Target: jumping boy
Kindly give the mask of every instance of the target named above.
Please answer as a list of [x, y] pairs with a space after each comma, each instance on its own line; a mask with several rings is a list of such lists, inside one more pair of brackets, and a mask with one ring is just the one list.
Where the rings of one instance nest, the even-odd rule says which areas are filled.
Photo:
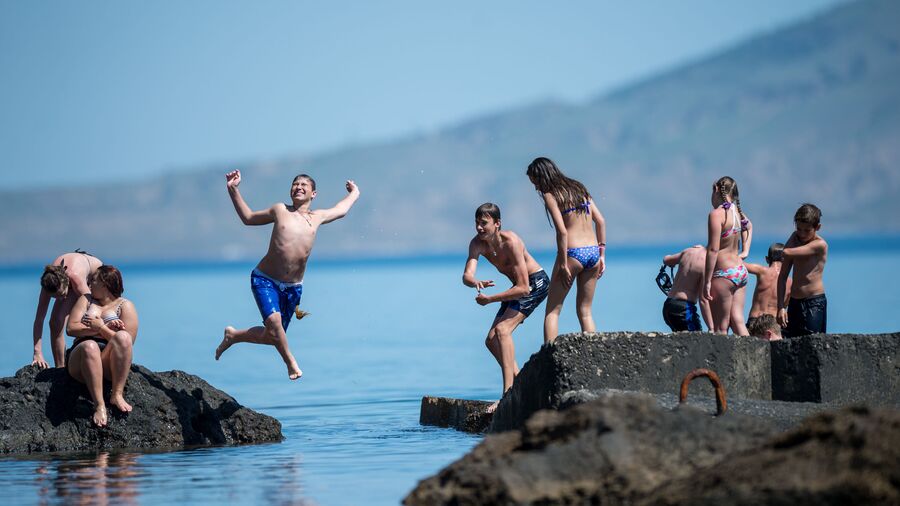
[[[796, 212], [794, 218], [796, 230], [788, 240], [783, 251], [783, 264], [778, 280], [778, 323], [786, 328], [787, 337], [796, 337], [816, 333], [825, 333], [827, 320], [827, 302], [823, 280], [823, 273], [827, 258], [828, 246], [825, 240], [817, 234], [820, 227], [821, 211], [813, 204], [805, 203]], [[790, 289], [790, 301], [787, 308], [784, 307], [787, 279], [793, 267], [793, 283]]]
[[[754, 320], [766, 313], [776, 318], [779, 306], [777, 299], [778, 293], [778, 280], [782, 265], [784, 244], [776, 242], [770, 245], [766, 258], [767, 266], [751, 263], [745, 263], [747, 270], [756, 277], [756, 286], [754, 291], [751, 309], [747, 321], [748, 328]], [[790, 293], [791, 285], [791, 280], [787, 279], [786, 293]]]
[[[475, 215], [476, 236], [470, 241], [468, 256], [462, 280], [465, 286], [477, 288], [476, 302], [482, 306], [495, 302], [502, 302], [484, 342], [500, 366], [503, 380], [503, 394], [510, 389], [519, 370], [516, 362], [512, 333], [541, 303], [547, 296], [550, 280], [547, 274], [529, 253], [520, 237], [512, 231], [502, 231], [500, 210], [495, 204], [485, 203], [477, 208]], [[477, 280], [475, 276], [479, 255], [484, 257], [514, 284], [511, 288], [493, 295], [483, 294], [482, 289], [494, 286], [493, 280]], [[499, 401], [490, 406], [490, 411], [496, 408]]]
[[664, 320], [673, 332], [686, 331], [702, 331], [701, 321], [698, 313], [696, 304], [699, 298], [703, 320], [708, 328], [712, 328], [712, 320], [708, 302], [701, 295], [704, 285], [704, 273], [706, 254], [706, 248], [700, 245], [695, 245], [675, 254], [664, 256], [663, 261], [664, 265], [671, 267], [677, 266], [677, 271], [667, 298], [664, 303], [662, 312]]
[[309, 210], [316, 193], [316, 183], [310, 176], [303, 174], [294, 177], [290, 191], [292, 205], [277, 203], [265, 210], [253, 211], [245, 202], [238, 189], [241, 179], [240, 171], [235, 170], [226, 174], [226, 186], [237, 213], [244, 225], [259, 225], [274, 224], [268, 250], [251, 274], [251, 290], [257, 303], [264, 325], [241, 330], [229, 326], [224, 329], [224, 336], [215, 353], [216, 360], [233, 344], [243, 342], [272, 345], [279, 353], [287, 366], [289, 378], [295, 380], [301, 377], [302, 372], [288, 347], [286, 332], [292, 315], [302, 295], [302, 285], [306, 264], [314, 244], [319, 226], [344, 217], [359, 197], [359, 189], [351, 179], [346, 182], [347, 196], [330, 209]]

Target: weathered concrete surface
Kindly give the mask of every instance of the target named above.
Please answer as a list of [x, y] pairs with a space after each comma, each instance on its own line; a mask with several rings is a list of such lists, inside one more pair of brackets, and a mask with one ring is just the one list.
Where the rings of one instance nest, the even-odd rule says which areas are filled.
[[522, 429], [489, 435], [468, 454], [430, 478], [422, 481], [404, 500], [405, 505], [569, 504], [625, 504], [642, 496], [669, 480], [689, 477], [698, 470], [718, 461], [725, 454], [755, 447], [777, 430], [763, 421], [731, 414], [716, 418], [689, 407], [672, 411], [659, 407], [651, 396], [631, 393], [601, 395], [595, 400], [561, 411], [542, 411], [534, 415]]
[[[836, 409], [841, 406], [819, 403], [788, 402], [759, 400], [737, 399], [729, 398], [727, 401], [728, 409], [727, 413], [743, 416], [761, 418], [780, 431], [785, 431], [796, 426], [804, 419], [814, 414]], [[626, 394], [631, 392], [614, 390], [596, 391], [581, 390], [567, 393], [562, 398], [559, 409], [565, 409], [575, 405], [594, 400], [604, 395], [613, 394]], [[705, 397], [691, 393], [688, 397], [685, 404], [702, 411], [712, 416], [716, 414], [716, 402], [713, 396]], [[653, 397], [661, 408], [674, 409], [679, 405], [678, 394], [644, 394]]]
[[485, 431], [490, 423], [493, 413], [488, 413], [487, 409], [491, 404], [491, 402], [426, 396], [422, 399], [419, 424], [454, 428], [461, 431], [473, 433], [481, 433]]
[[798, 505], [875, 505], [900, 504], [900, 410], [852, 407], [813, 416], [795, 429], [771, 439], [761, 446], [733, 454], [687, 478], [677, 479], [659, 488], [636, 504], [643, 505]]
[[[92, 423], [93, 405], [85, 387], [69, 377], [64, 369], [39, 370], [32, 365], [20, 369], [14, 377], [0, 378], [0, 454], [127, 449], [158, 449], [200, 445], [224, 445], [282, 441], [281, 424], [275, 419], [243, 407], [231, 397], [197, 377], [180, 371], [154, 373], [139, 365], [132, 365], [124, 396], [133, 405], [133, 411], [126, 415], [110, 408], [109, 426], [97, 429]], [[106, 383], [105, 396], [108, 401], [109, 387]]]
[[[680, 333], [674, 334], [617, 332], [613, 333], [580, 333], [560, 335], [553, 344], [544, 346], [523, 366], [513, 386], [501, 400], [488, 431], [496, 432], [520, 427], [530, 415], [541, 409], [558, 409], [563, 396], [572, 391], [600, 391], [608, 389], [654, 393], [676, 393], [685, 374], [696, 368], [708, 368], [718, 372], [730, 398], [771, 400], [771, 367], [768, 343], [756, 338], [727, 336], [704, 333]], [[695, 381], [691, 388], [692, 394], [707, 397], [714, 395], [711, 386], [706, 381]]]
[[864, 402], [870, 405], [885, 406], [900, 406], [900, 333], [871, 335], [849, 334], [820, 334], [772, 342], [772, 386], [774, 399], [786, 401], [821, 402], [843, 404]]

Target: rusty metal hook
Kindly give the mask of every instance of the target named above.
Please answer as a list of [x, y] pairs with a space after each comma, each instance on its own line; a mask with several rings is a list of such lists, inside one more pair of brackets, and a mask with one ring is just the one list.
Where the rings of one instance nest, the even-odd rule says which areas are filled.
[[708, 378], [715, 390], [717, 407], [716, 416], [720, 416], [727, 411], [727, 406], [725, 390], [717, 374], [713, 371], [708, 369], [699, 368], [691, 371], [685, 376], [681, 384], [679, 398], [679, 403], [684, 403], [687, 397], [689, 384], [694, 379], [698, 377], [704, 376]]

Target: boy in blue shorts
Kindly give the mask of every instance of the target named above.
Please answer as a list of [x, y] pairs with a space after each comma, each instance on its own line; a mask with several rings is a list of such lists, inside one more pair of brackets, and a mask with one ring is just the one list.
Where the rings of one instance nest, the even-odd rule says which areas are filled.
[[254, 211], [245, 203], [238, 189], [241, 179], [240, 171], [232, 171], [225, 175], [227, 188], [238, 216], [245, 225], [259, 225], [274, 224], [268, 250], [251, 274], [251, 289], [258, 306], [264, 325], [241, 330], [229, 326], [224, 329], [224, 336], [215, 353], [216, 360], [233, 344], [241, 342], [272, 345], [276, 348], [287, 366], [289, 378], [296, 381], [303, 374], [288, 346], [286, 332], [293, 312], [300, 300], [305, 269], [319, 226], [341, 218], [346, 215], [359, 196], [359, 189], [351, 179], [346, 182], [347, 196], [330, 209], [309, 210], [316, 193], [316, 183], [310, 176], [303, 174], [296, 176], [292, 183], [290, 193], [292, 205], [278, 203], [264, 210]]
[[[546, 298], [549, 288], [549, 277], [529, 253], [520, 237], [512, 231], [501, 231], [501, 219], [499, 207], [491, 203], [485, 203], [476, 210], [475, 217], [476, 236], [470, 241], [468, 256], [462, 280], [464, 285], [477, 289], [476, 302], [482, 306], [495, 302], [502, 302], [484, 342], [500, 366], [503, 382], [503, 393], [510, 389], [519, 370], [516, 362], [512, 333]], [[500, 293], [489, 295], [483, 293], [483, 289], [494, 286], [493, 280], [477, 280], [475, 274], [479, 256], [483, 256], [513, 283], [512, 287]], [[496, 408], [497, 402], [488, 409], [492, 411]]]

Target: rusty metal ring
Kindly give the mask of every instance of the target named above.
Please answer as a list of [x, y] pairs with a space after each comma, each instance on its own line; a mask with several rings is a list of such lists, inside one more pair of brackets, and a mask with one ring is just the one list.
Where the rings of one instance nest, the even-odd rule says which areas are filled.
[[691, 381], [698, 377], [704, 376], [708, 378], [715, 390], [717, 407], [716, 416], [720, 416], [727, 411], [727, 404], [725, 390], [717, 374], [713, 371], [708, 369], [699, 368], [691, 371], [685, 376], [681, 384], [679, 398], [679, 403], [685, 403], [688, 393], [688, 388]]

